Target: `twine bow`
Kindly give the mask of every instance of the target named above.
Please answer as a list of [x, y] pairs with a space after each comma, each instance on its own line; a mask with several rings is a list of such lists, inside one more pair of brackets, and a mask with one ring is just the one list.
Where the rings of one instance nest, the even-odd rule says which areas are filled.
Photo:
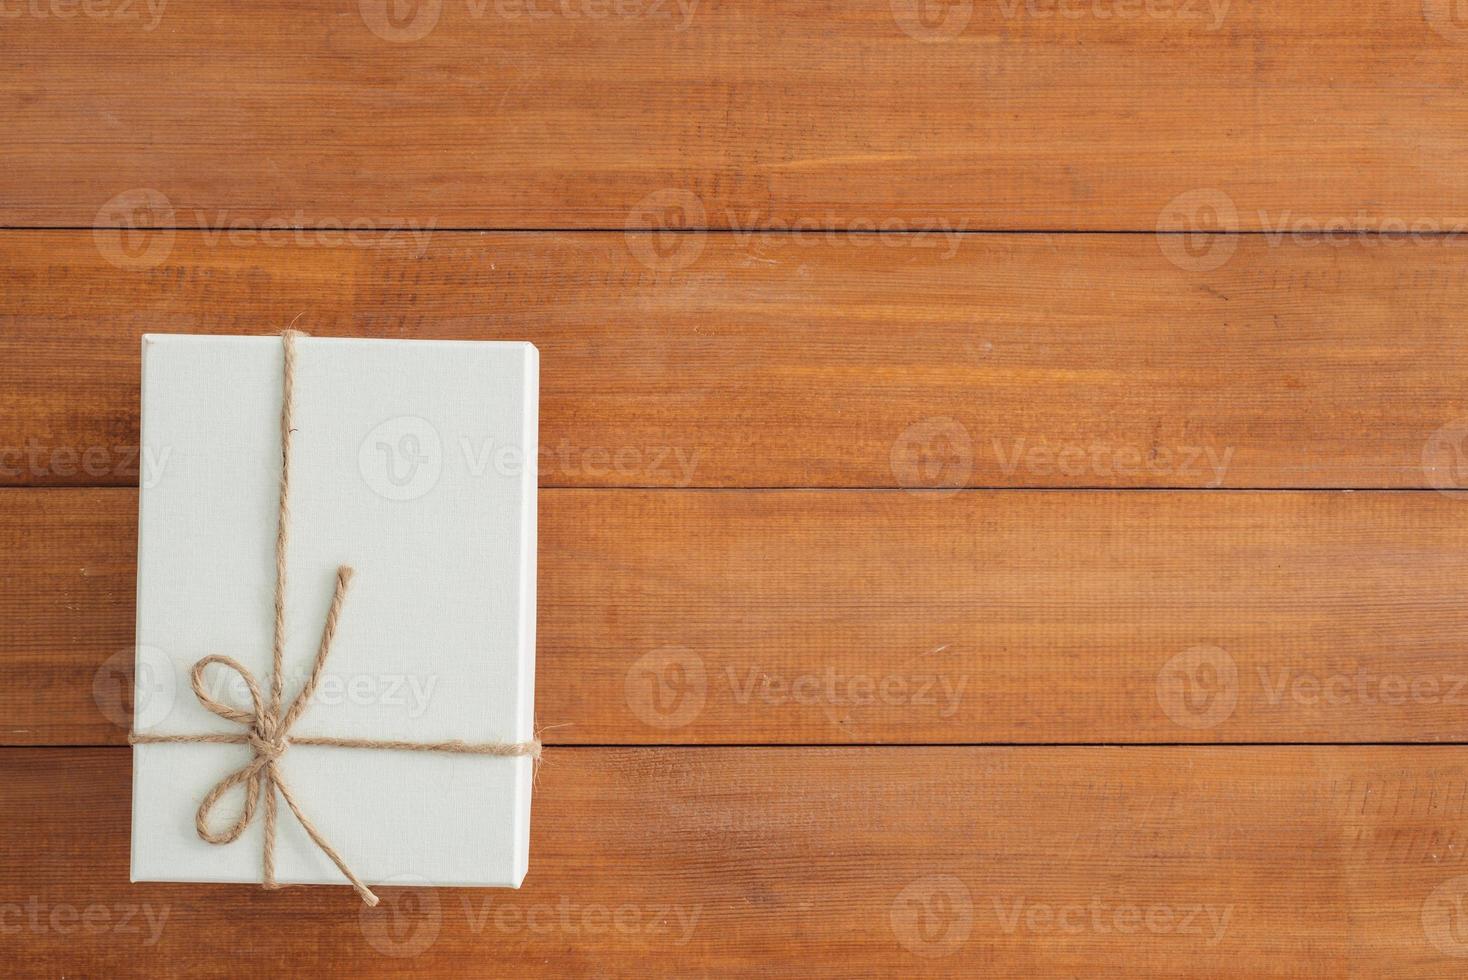
[[[252, 822], [263, 797], [264, 825], [262, 887], [276, 889], [274, 862], [277, 814], [276, 791], [316, 845], [331, 859], [368, 906], [378, 905], [378, 897], [357, 877], [299, 807], [280, 774], [279, 761], [291, 745], [304, 745], [539, 758], [542, 744], [537, 740], [518, 743], [468, 743], [456, 740], [436, 743], [288, 735], [313, 695], [334, 638], [344, 600], [354, 572], [349, 566], [338, 567], [335, 589], [311, 673], [282, 716], [281, 712], [285, 625], [284, 602], [289, 520], [289, 467], [294, 401], [295, 338], [301, 334], [289, 329], [283, 335], [284, 364], [281, 433], [282, 457], [276, 547], [275, 624], [269, 698], [263, 699], [254, 675], [235, 659], [215, 653], [202, 658], [192, 667], [190, 684], [205, 709], [248, 728], [241, 733], [177, 734], [129, 733], [130, 744], [197, 743], [248, 744], [254, 752], [250, 761], [221, 779], [204, 797], [195, 816], [198, 836], [210, 844], [228, 844], [238, 839]], [[251, 699], [250, 712], [213, 699], [204, 686], [204, 671], [213, 663], [234, 670], [244, 682]], [[212, 831], [208, 816], [225, 793], [243, 783], [245, 790], [244, 806], [238, 818], [224, 830]]]

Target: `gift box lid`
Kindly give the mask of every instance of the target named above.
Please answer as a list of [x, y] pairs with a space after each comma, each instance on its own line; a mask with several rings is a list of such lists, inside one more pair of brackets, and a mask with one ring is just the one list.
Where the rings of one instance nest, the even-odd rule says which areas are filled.
[[[282, 681], [287, 705], [304, 684], [316, 653], [339, 565], [356, 569], [320, 682], [291, 734], [381, 740], [521, 743], [533, 739], [538, 352], [527, 343], [334, 339], [296, 338]], [[267, 687], [272, 655], [283, 386], [281, 337], [149, 335], [143, 339], [142, 443], [153, 463], [140, 486], [135, 733], [239, 733], [245, 727], [205, 709], [189, 685], [194, 662], [212, 653], [233, 657]], [[527, 871], [532, 762], [530, 758], [292, 744], [276, 763], [302, 811], [366, 882], [518, 886]], [[260, 882], [263, 820], [256, 819], [233, 844], [210, 845], [195, 833], [195, 812], [211, 786], [252, 759], [250, 746], [234, 744], [135, 744], [132, 880]], [[276, 876], [281, 883], [343, 883], [343, 875], [282, 805], [275, 848]], [[216, 700], [247, 709], [250, 694], [238, 676], [216, 665], [202, 675]], [[213, 822], [227, 826], [243, 802], [238, 788], [220, 802]]]

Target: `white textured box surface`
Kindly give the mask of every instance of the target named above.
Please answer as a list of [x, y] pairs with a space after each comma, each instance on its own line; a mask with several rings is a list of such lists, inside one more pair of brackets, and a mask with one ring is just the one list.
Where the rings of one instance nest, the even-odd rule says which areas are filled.
[[[531, 344], [302, 338], [297, 341], [284, 702], [300, 689], [314, 657], [339, 564], [356, 570], [322, 684], [291, 734], [422, 741], [520, 742], [533, 738], [538, 354]], [[158, 733], [240, 732], [241, 727], [202, 708], [190, 687], [191, 666], [207, 654], [224, 654], [246, 665], [266, 689], [271, 657], [282, 359], [280, 338], [149, 335], [143, 341], [142, 442], [156, 465], [140, 490], [135, 730]], [[284, 780], [309, 818], [363, 880], [372, 883], [519, 886], [527, 869], [532, 762], [527, 759], [292, 745], [280, 762]], [[135, 746], [131, 878], [138, 881], [258, 882], [261, 878], [262, 818], [234, 843], [214, 846], [197, 838], [193, 822], [200, 800], [217, 781], [249, 760], [249, 749], [239, 745], [155, 744]], [[282, 803], [277, 844], [277, 878], [284, 883], [345, 883]], [[249, 697], [230, 671], [211, 666], [207, 675], [216, 698], [247, 708]], [[243, 795], [236, 789], [217, 807], [212, 823], [221, 828], [239, 812]]]

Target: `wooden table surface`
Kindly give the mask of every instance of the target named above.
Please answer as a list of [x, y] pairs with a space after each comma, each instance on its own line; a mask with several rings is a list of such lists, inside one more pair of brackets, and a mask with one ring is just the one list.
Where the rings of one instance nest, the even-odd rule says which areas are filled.
[[[1468, 26], [1456, 0], [428, 0], [5, 0], [0, 6], [0, 915], [3, 972], [26, 976], [540, 976], [1447, 977], [1468, 975]], [[531, 340], [543, 355], [538, 718], [549, 746], [535, 795], [530, 872], [522, 891], [385, 889], [383, 907], [363, 912], [350, 889], [128, 884], [136, 488], [159, 463], [137, 449], [140, 333], [270, 333], [292, 323], [317, 335]]]

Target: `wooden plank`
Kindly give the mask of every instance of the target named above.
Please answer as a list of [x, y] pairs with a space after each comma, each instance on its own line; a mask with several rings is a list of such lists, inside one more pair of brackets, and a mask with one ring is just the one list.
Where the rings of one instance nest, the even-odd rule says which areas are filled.
[[[948, 496], [879, 492], [560, 490], [542, 494], [538, 714], [549, 742], [567, 744], [836, 743], [1348, 742], [1468, 739], [1468, 678], [1461, 582], [1468, 580], [1468, 529], [1459, 500], [1435, 493], [969, 492]], [[134, 588], [135, 492], [51, 489], [0, 492], [0, 715], [7, 744], [120, 744], [128, 724]], [[190, 697], [190, 692], [149, 683], [150, 698]]]
[[[340, 0], [306, 11], [290, 0], [240, 4], [183, 3], [31, 4], [7, 14], [0, 60], [0, 223], [75, 226], [146, 220], [196, 227], [281, 222], [459, 227], [789, 226], [798, 221], [846, 227], [1153, 230], [1177, 194], [1218, 191], [1238, 228], [1336, 220], [1363, 227], [1424, 221], [1455, 228], [1467, 217], [1468, 94], [1458, 82], [1468, 64], [1468, 32], [1446, 0], [1270, 4], [1223, 0], [1119, 0], [920, 3], [916, 0], [618, 0], [427, 0], [407, 8], [377, 0]], [[143, 217], [119, 214], [115, 195], [140, 188], [156, 192]], [[1186, 220], [1207, 221], [1213, 214], [1186, 201]]]
[[1464, 857], [1468, 754], [1463, 747], [1041, 748], [928, 748], [551, 750], [537, 784], [529, 876], [522, 890], [386, 889], [383, 908], [366, 912], [348, 888], [296, 888], [270, 893], [242, 885], [128, 884], [129, 760], [125, 749], [0, 750], [0, 814], [9, 832], [0, 859], [0, 947], [20, 975], [234, 976], [285, 971], [328, 977], [427, 974], [638, 977], [686, 974], [839, 977], [863, 975], [1176, 977], [1197, 976], [1439, 978], [1457, 974], [1466, 951], [1456, 903], [1468, 889]]
[[542, 349], [542, 484], [554, 486], [890, 486], [1415, 487], [1468, 484], [1468, 475], [1448, 465], [1468, 430], [1468, 340], [1460, 321], [1468, 300], [1467, 240], [1412, 244], [1378, 238], [1317, 247], [1247, 236], [1216, 270], [1183, 269], [1149, 236], [980, 236], [857, 247], [853, 239], [708, 235], [688, 267], [654, 272], [622, 234], [367, 236], [356, 245], [175, 233], [155, 268], [118, 266], [117, 241], [81, 232], [0, 234], [0, 483], [137, 485], [139, 335], [146, 331], [262, 333], [292, 324], [322, 335], [530, 339]]

